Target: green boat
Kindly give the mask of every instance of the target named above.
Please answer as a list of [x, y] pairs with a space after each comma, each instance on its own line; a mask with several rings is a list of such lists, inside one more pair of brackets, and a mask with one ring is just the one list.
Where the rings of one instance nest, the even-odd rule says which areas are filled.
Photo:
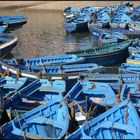
[[80, 57], [84, 57], [85, 59], [85, 63], [94, 63], [99, 64], [104, 66], [109, 65], [119, 64], [125, 61], [128, 56], [129, 53], [128, 50], [129, 45], [131, 44], [133, 40], [128, 40], [124, 41], [120, 43], [116, 43], [106, 46], [99, 46], [95, 48], [86, 49], [84, 50], [80, 50], [68, 52], [65, 53], [68, 54], [75, 54]]

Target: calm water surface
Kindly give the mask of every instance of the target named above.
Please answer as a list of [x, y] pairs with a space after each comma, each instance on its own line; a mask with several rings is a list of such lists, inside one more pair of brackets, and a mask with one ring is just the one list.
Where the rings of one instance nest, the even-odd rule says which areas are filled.
[[18, 29], [11, 32], [12, 33], [16, 34], [19, 38], [19, 40], [17, 46], [13, 49], [12, 53], [14, 57], [18, 58], [31, 57], [45, 56], [52, 55], [59, 55], [64, 54], [65, 51], [70, 51], [76, 49], [82, 49], [89, 48], [92, 46], [93, 40], [92, 42], [92, 37], [90, 33], [86, 33], [66, 34], [66, 33], [63, 27], [64, 18], [61, 12], [50, 12], [30, 11], [20, 11], [7, 10], [3, 11], [0, 11], [1, 15], [18, 14], [23, 14], [27, 16], [28, 18], [28, 22], [23, 27]]

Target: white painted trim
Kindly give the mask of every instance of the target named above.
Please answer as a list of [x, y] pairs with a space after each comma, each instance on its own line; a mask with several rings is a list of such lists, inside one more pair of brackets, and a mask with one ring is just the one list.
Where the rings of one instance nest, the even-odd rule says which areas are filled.
[[2, 49], [16, 42], [17, 40], [18, 42], [18, 37], [17, 37], [12, 40], [8, 42], [1, 45], [0, 44], [0, 49]]

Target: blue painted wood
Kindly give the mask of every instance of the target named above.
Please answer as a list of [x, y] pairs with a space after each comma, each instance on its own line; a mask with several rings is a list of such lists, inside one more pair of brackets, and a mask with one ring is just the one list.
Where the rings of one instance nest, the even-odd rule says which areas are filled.
[[21, 139], [26, 138], [33, 139], [40, 138], [38, 139], [59, 138], [63, 138], [66, 133], [67, 133], [69, 125], [69, 121], [68, 110], [66, 103], [64, 101], [62, 96], [60, 95], [53, 101], [51, 101], [40, 106], [24, 114], [19, 116], [12, 121], [7, 123], [2, 126], [1, 125], [2, 133], [2, 137], [3, 139], [7, 139], [11, 138], [14, 139]]
[[64, 18], [72, 18], [78, 14], [80, 13], [80, 8], [76, 8], [71, 6], [66, 7], [63, 11], [63, 15], [66, 17]]
[[126, 99], [128, 99], [132, 101], [132, 102], [139, 111], [140, 109], [140, 87], [139, 82], [134, 84], [133, 83], [129, 84], [123, 84], [120, 96], [121, 100], [122, 101]]
[[3, 24], [7, 24], [9, 29], [9, 27], [14, 27], [21, 26], [27, 22], [27, 17], [23, 15], [7, 15], [5, 16], [0, 16], [0, 23]]
[[123, 74], [124, 73], [131, 73], [140, 74], [140, 65], [138, 64], [134, 64], [125, 63], [121, 64], [121, 66], [119, 68], [119, 73]]
[[[67, 99], [69, 104], [68, 103], [69, 109], [73, 111], [71, 113], [76, 117], [71, 119], [74, 119], [77, 123], [76, 122], [78, 128], [78, 126], [80, 127], [88, 121], [94, 118], [100, 114], [106, 111], [106, 106], [108, 106], [108, 107], [114, 104], [115, 104], [116, 99], [115, 94], [111, 87], [108, 87], [108, 84], [102, 83], [96, 83], [85, 81], [86, 82], [78, 81], [70, 90], [65, 96], [66, 97], [63, 97]], [[93, 109], [94, 111], [92, 112], [91, 110]], [[74, 115], [73, 113], [74, 111]]]
[[118, 7], [114, 13], [115, 14], [132, 14], [132, 11], [130, 7], [123, 4], [119, 6]]
[[134, 6], [133, 13], [135, 16], [139, 16], [140, 14], [140, 6], [138, 5], [139, 6], [135, 7]]
[[1, 25], [0, 28], [0, 33], [6, 32], [4, 31], [7, 29], [7, 25]]
[[136, 53], [140, 53], [140, 50], [139, 39], [135, 39], [132, 44], [132, 46], [131, 44], [128, 48], [129, 52], [129, 54]]
[[25, 86], [27, 82], [27, 78], [21, 78], [15, 79], [11, 77], [6, 76], [5, 78], [1, 78], [0, 81], [0, 88], [2, 93], [0, 94], [3, 94], [3, 97], [6, 98], [10, 96]]
[[[80, 128], [73, 133], [69, 135], [66, 139], [129, 139], [138, 139], [140, 136], [140, 119], [131, 101], [126, 100], [124, 101], [102, 114], [91, 121], [87, 122], [84, 126]], [[132, 131], [133, 130], [135, 131]]]

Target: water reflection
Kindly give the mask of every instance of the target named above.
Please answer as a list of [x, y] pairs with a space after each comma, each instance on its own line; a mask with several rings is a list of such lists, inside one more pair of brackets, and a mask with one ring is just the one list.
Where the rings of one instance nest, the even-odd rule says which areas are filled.
[[17, 58], [32, 57], [36, 57], [48, 55], [59, 55], [64, 54], [65, 51], [71, 51], [77, 49], [83, 49], [90, 48], [92, 45], [92, 38], [90, 33], [85, 33], [79, 34], [81, 33], [71, 34], [66, 34], [65, 29], [64, 31], [63, 24], [64, 18], [61, 12], [42, 12], [38, 11], [34, 12], [24, 11], [15, 11], [11, 10], [9, 11], [5, 10], [4, 12], [2, 9], [1, 14], [1, 15], [16, 14], [22, 14], [27, 16], [28, 18], [28, 22], [23, 27], [16, 30], [13, 30], [12, 33], [15, 33], [19, 38], [19, 40], [17, 45], [18, 46], [13, 49], [12, 54]]

